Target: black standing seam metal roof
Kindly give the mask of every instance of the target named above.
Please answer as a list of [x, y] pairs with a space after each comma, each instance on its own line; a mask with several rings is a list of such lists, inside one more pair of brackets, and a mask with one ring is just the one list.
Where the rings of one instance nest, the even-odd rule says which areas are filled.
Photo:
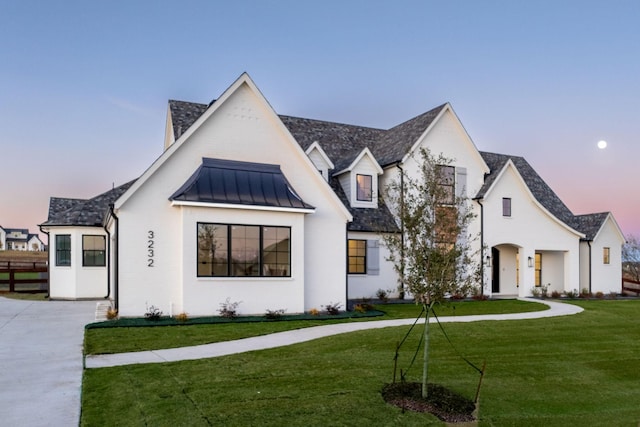
[[249, 205], [301, 209], [315, 209], [312, 205], [306, 203], [296, 193], [282, 172], [279, 165], [266, 164], [207, 158], [203, 158], [202, 164], [191, 176], [168, 200], [176, 201]]

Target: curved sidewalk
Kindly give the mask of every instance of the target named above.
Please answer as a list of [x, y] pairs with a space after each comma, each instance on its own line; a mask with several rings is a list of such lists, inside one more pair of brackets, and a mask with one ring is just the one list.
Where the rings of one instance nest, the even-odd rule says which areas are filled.
[[[147, 363], [160, 363], [207, 358], [211, 358], [245, 352], [272, 348], [305, 342], [333, 335], [364, 330], [407, 325], [411, 325], [415, 320], [414, 318], [376, 321], [343, 323], [311, 327], [242, 339], [188, 347], [147, 351], [102, 355], [90, 355], [85, 357], [85, 368], [97, 368]], [[583, 308], [573, 305], [550, 301], [527, 298], [519, 298], [525, 301], [541, 303], [550, 306], [548, 310], [531, 312], [517, 313], [439, 317], [440, 322], [472, 322], [490, 320], [511, 320], [532, 319], [570, 315], [582, 312]]]

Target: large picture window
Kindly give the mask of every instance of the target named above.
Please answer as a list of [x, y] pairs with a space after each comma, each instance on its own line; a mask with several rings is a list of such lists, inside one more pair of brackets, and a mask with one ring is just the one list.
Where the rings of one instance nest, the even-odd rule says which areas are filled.
[[105, 236], [97, 235], [82, 235], [83, 255], [83, 266], [106, 266], [106, 240]]
[[71, 266], [71, 235], [56, 235], [55, 241], [56, 243], [56, 266]]
[[198, 261], [197, 276], [202, 277], [237, 277], [250, 276], [259, 277], [282, 276], [291, 276], [291, 258], [290, 239], [291, 229], [287, 227], [198, 223], [197, 237], [198, 245]]
[[366, 256], [367, 240], [362, 240], [348, 239], [348, 274], [366, 274]]
[[372, 200], [373, 189], [372, 184], [372, 175], [362, 175], [356, 175], [357, 193], [357, 201], [364, 201], [371, 202]]

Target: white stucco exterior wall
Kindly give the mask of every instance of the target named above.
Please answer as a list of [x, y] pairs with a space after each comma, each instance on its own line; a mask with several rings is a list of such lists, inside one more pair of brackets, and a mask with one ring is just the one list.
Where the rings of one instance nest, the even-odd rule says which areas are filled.
[[[520, 270], [521, 275], [518, 296], [531, 295], [531, 290], [535, 285], [535, 267], [528, 267], [528, 257], [535, 259], [535, 252], [541, 252], [543, 259], [542, 284], [552, 283], [550, 289], [570, 290], [579, 288], [579, 234], [565, 226], [540, 207], [533, 199], [513, 167], [509, 166], [495, 183], [483, 201], [484, 209], [484, 231], [486, 248], [503, 245], [510, 245], [519, 248]], [[511, 198], [512, 213], [509, 218], [502, 215], [502, 198]], [[485, 269], [486, 291], [491, 291], [491, 273]]]
[[[612, 292], [620, 293], [622, 285], [622, 246], [624, 243], [624, 237], [620, 234], [619, 230], [610, 217], [605, 222], [603, 226], [596, 236], [591, 245], [592, 256], [591, 261], [592, 274], [591, 279], [591, 293], [602, 292], [605, 294]], [[605, 247], [609, 248], [610, 260], [608, 264], [604, 263], [603, 254]]]
[[[140, 316], [151, 303], [167, 313], [193, 310], [190, 315], [212, 315], [228, 296], [233, 302], [233, 295], [244, 302], [238, 307], [241, 312], [264, 313], [265, 309], [287, 308], [288, 312], [306, 310], [333, 302], [346, 306], [346, 222], [349, 215], [330, 188], [266, 102], [246, 84], [241, 84], [230, 96], [219, 103], [212, 115], [204, 114], [202, 123], [171, 147], [160, 159], [161, 165], [147, 170], [144, 183], [131, 188], [131, 194], [116, 206], [120, 222], [120, 313], [124, 316]], [[212, 286], [201, 286], [194, 275], [190, 278], [195, 261], [195, 223], [199, 218], [216, 219], [218, 214], [235, 224], [241, 219], [246, 223], [269, 221], [273, 225], [289, 223], [292, 227], [292, 245], [302, 252], [296, 254], [295, 277], [288, 283], [266, 285], [271, 278], [260, 278], [260, 283], [247, 283], [244, 291], [238, 286], [217, 284], [219, 301], [213, 298]], [[280, 165], [285, 176], [303, 200], [317, 208], [312, 214], [274, 215], [253, 212], [244, 214], [239, 210], [233, 214], [213, 209], [204, 215], [206, 208], [195, 210], [171, 206], [169, 198], [193, 173], [200, 165], [203, 157]], [[154, 267], [148, 267], [148, 231], [154, 231]], [[284, 293], [275, 298], [270, 292], [278, 285]], [[304, 276], [304, 294], [299, 294], [299, 285]], [[304, 299], [291, 303], [296, 296], [304, 295]], [[277, 300], [287, 302], [287, 306], [277, 306]], [[301, 254], [304, 258], [304, 266], [298, 264]]]
[[[105, 243], [108, 238], [105, 231], [100, 227], [59, 227], [50, 229], [49, 259], [50, 293], [51, 299], [99, 299], [104, 297], [108, 294], [107, 285], [107, 266], [83, 266], [83, 256], [82, 235], [94, 235], [105, 236]], [[56, 235], [69, 235], [71, 239], [71, 266], [56, 266]]]
[[[398, 277], [391, 262], [387, 261], [390, 254], [389, 250], [386, 246], [382, 237], [378, 233], [364, 232], [349, 232], [349, 239], [354, 239], [372, 241], [378, 241], [378, 248], [377, 252], [379, 270], [374, 274], [369, 268], [366, 274], [348, 274], [348, 293], [350, 299], [372, 298], [376, 298], [376, 294], [379, 289], [385, 290], [390, 297], [398, 297]], [[367, 257], [371, 256], [370, 251], [367, 251]], [[371, 261], [367, 258], [368, 263]]]

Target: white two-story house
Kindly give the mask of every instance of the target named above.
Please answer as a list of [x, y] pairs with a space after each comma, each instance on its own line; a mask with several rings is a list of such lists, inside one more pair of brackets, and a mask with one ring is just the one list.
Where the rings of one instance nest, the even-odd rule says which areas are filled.
[[446, 103], [390, 129], [377, 129], [288, 116], [277, 115], [246, 73], [210, 104], [169, 101], [163, 154], [137, 179], [89, 200], [51, 198], [48, 220], [40, 227], [49, 234], [52, 299], [105, 298], [112, 300], [123, 316], [141, 316], [151, 304], [168, 313], [186, 312], [192, 315], [212, 315], [224, 301], [241, 301], [240, 313], [263, 313], [267, 310], [285, 309], [292, 314], [335, 303], [346, 306], [348, 299], [374, 297], [379, 289], [395, 291], [399, 283], [381, 236], [386, 233], [400, 233], [401, 227], [381, 195], [388, 182], [417, 174], [416, 153], [421, 147], [454, 160], [449, 167], [451, 191], [467, 198], [477, 216], [469, 231], [480, 236], [477, 250], [485, 273], [479, 289], [487, 295], [526, 296], [537, 286], [548, 286], [549, 292], [587, 289], [595, 293], [620, 291], [622, 233], [610, 212], [575, 216], [522, 157], [479, 152], [450, 105]]

